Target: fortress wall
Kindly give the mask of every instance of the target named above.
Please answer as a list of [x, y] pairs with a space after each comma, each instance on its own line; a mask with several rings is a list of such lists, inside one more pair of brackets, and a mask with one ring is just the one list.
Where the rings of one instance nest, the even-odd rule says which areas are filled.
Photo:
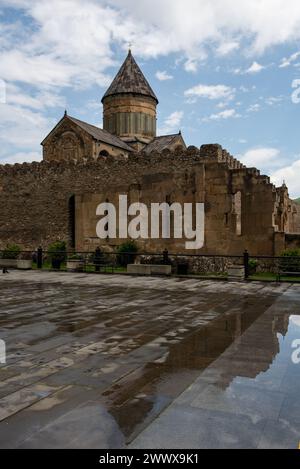
[[[96, 204], [107, 200], [116, 202], [117, 194], [129, 194], [129, 203], [139, 201], [146, 203], [157, 202], [205, 202], [205, 247], [201, 252], [211, 254], [231, 254], [240, 255], [246, 247], [254, 255], [262, 254], [273, 255], [274, 242], [273, 213], [277, 190], [255, 169], [247, 169], [237, 162], [232, 165], [227, 156], [224, 162], [223, 148], [218, 145], [206, 145], [199, 149], [190, 146], [186, 151], [178, 150], [174, 152], [165, 151], [160, 154], [134, 154], [128, 159], [101, 158], [97, 160], [92, 159], [84, 159], [77, 162], [65, 161], [43, 161], [39, 163], [8, 165], [0, 166], [0, 247], [4, 247], [8, 242], [15, 242], [26, 248], [35, 249], [40, 245], [46, 248], [52, 242], [59, 239], [71, 241], [69, 197], [76, 196], [77, 208], [77, 249], [87, 249], [103, 243], [112, 249], [115, 244], [95, 239], [95, 219], [86, 219], [84, 213], [94, 213]], [[170, 252], [184, 252], [183, 240], [139, 240], [140, 249], [156, 252], [168, 248]], [[237, 228], [241, 219], [241, 233]]]

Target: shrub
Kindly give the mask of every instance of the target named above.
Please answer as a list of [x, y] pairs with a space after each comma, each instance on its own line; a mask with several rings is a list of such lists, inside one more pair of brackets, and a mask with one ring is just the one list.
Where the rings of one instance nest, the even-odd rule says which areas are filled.
[[137, 251], [138, 253], [138, 248], [136, 244], [133, 240], [126, 242], [119, 246], [117, 250], [118, 254], [117, 259], [118, 264], [123, 267], [127, 267], [128, 264], [130, 264], [134, 263], [136, 256]]
[[249, 268], [249, 272], [251, 276], [252, 275], [255, 274], [259, 263], [258, 262], [258, 261], [254, 259], [250, 259], [248, 264]]
[[15, 244], [8, 244], [4, 250], [2, 254], [2, 258], [5, 259], [17, 259], [19, 256], [21, 252], [21, 249], [19, 245]]
[[73, 260], [76, 261], [82, 261], [83, 259], [82, 255], [78, 254], [75, 254], [68, 256], [68, 260], [73, 261]]
[[299, 257], [300, 255], [300, 249], [294, 248], [296, 249], [290, 249], [283, 252], [281, 256], [284, 257]]
[[282, 258], [280, 261], [279, 266], [281, 270], [286, 271], [295, 272], [299, 272], [300, 270], [300, 249], [291, 249], [284, 251], [281, 256]]
[[65, 261], [67, 257], [66, 246], [66, 242], [62, 241], [59, 241], [52, 243], [48, 248], [47, 254], [52, 263], [57, 262], [61, 263]]

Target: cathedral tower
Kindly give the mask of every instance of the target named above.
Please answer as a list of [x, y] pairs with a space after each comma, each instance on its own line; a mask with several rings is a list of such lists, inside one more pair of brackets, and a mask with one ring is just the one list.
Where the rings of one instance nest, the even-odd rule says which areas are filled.
[[132, 55], [130, 49], [128, 55], [118, 73], [102, 99], [103, 107], [103, 129], [121, 138], [122, 140], [138, 149], [151, 141], [156, 137], [156, 108], [158, 103], [158, 99], [152, 89]]

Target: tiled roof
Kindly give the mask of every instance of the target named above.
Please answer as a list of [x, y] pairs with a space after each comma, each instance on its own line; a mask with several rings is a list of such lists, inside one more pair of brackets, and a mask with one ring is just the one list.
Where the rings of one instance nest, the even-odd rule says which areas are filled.
[[145, 153], [150, 153], [154, 151], [159, 153], [170, 146], [174, 141], [176, 139], [181, 136], [180, 132], [179, 134], [168, 135], [162, 136], [157, 137], [144, 148]]
[[133, 151], [133, 149], [120, 139], [116, 136], [104, 130], [77, 119], [70, 116], [66, 116], [69, 119], [88, 133], [92, 136], [97, 140], [115, 147], [121, 148], [128, 151]]
[[133, 93], [151, 97], [158, 102], [158, 100], [155, 94], [135, 60], [132, 55], [131, 51], [129, 51], [128, 55], [120, 69], [115, 78], [103, 97], [102, 102], [106, 97], [118, 94], [129, 93]]

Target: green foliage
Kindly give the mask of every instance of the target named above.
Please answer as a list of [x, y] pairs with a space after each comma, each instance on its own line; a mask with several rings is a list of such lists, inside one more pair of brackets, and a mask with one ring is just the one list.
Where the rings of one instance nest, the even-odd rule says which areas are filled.
[[299, 198], [294, 201], [299, 204], [300, 204], [300, 198]]
[[282, 258], [280, 261], [279, 266], [280, 270], [288, 272], [300, 272], [300, 249], [290, 249], [283, 252], [281, 256]]
[[249, 274], [252, 275], [256, 273], [257, 268], [259, 264], [257, 260], [255, 259], [250, 259], [248, 264], [249, 270]]
[[21, 252], [21, 249], [19, 245], [15, 244], [8, 244], [2, 254], [2, 258], [5, 259], [17, 259], [19, 256]]
[[117, 250], [118, 254], [117, 259], [117, 263], [122, 267], [127, 267], [128, 264], [132, 264], [135, 260], [136, 254], [138, 252], [138, 248], [136, 244], [133, 240], [131, 240], [126, 242], [119, 246]]
[[294, 248], [296, 249], [290, 249], [283, 252], [281, 256], [284, 257], [296, 257], [300, 256], [300, 249]]
[[66, 242], [62, 241], [58, 241], [53, 243], [48, 247], [48, 249], [47, 253], [50, 260], [53, 261], [63, 262], [65, 261], [67, 257], [66, 248]]
[[78, 254], [72, 254], [74, 255], [70, 255], [68, 258], [69, 261], [82, 261], [83, 259], [82, 255]]
[[124, 253], [136, 253], [138, 252], [138, 248], [135, 242], [136, 241], [131, 240], [129, 241], [128, 241], [119, 246], [117, 251], [119, 254]]

